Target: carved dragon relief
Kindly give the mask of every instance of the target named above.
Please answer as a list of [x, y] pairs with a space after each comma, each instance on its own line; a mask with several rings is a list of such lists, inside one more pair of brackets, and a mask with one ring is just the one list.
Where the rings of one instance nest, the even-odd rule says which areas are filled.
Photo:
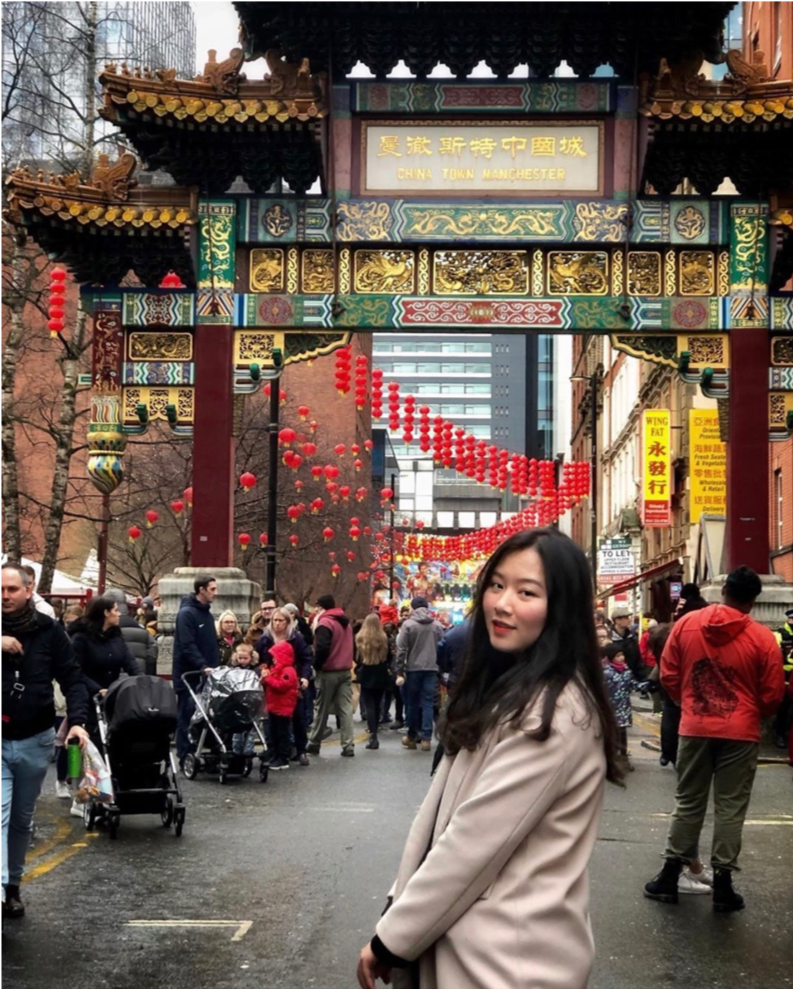
[[242, 48], [234, 47], [225, 61], [217, 62], [217, 52], [213, 49], [208, 50], [208, 60], [205, 64], [203, 74], [197, 77], [198, 80], [213, 86], [218, 93], [235, 97], [239, 91], [240, 83], [246, 81], [246, 76], [240, 71], [244, 61], [244, 54]]

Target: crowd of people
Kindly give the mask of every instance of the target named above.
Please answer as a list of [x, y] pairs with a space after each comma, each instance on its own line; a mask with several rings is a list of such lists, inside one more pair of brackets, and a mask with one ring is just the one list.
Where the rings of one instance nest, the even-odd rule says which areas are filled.
[[[758, 757], [762, 719], [775, 716], [775, 732], [789, 732], [792, 686], [784, 687], [790, 651], [781, 632], [776, 635], [749, 617], [763, 584], [746, 566], [729, 574], [719, 603], [709, 605], [687, 584], [673, 623], [650, 622], [643, 630], [625, 609], [595, 610], [586, 558], [571, 540], [552, 529], [522, 532], [503, 543], [483, 568], [468, 618], [452, 630], [442, 627], [420, 594], [400, 616], [387, 607], [354, 621], [329, 593], [318, 597], [310, 614], [269, 596], [246, 623], [229, 611], [211, 615], [219, 584], [212, 575], [198, 576], [176, 617], [172, 675], [178, 703], [177, 753], [181, 762], [194, 747], [189, 730], [194, 704], [183, 677], [225, 666], [255, 669], [264, 687], [268, 765], [275, 771], [308, 764], [337, 724], [343, 759], [355, 756], [353, 716], [358, 707], [368, 729], [367, 750], [378, 751], [383, 728], [402, 732], [400, 749], [433, 752], [433, 783], [413, 825], [385, 914], [361, 956], [358, 979], [364, 989], [397, 968], [420, 973], [421, 985], [585, 985], [594, 951], [589, 927], [587, 866], [597, 831], [605, 780], [619, 784], [632, 769], [627, 746], [636, 690], [658, 699], [662, 764], [676, 768], [677, 795], [661, 871], [642, 890], [647, 898], [674, 904], [680, 892], [709, 893], [716, 911], [741, 910], [745, 901], [732, 885]], [[143, 624], [125, 614], [126, 596], [119, 590], [93, 600], [83, 614], [46, 615], [35, 599], [34, 583], [22, 567], [3, 567], [3, 913], [16, 918], [25, 912], [18, 892], [33, 812], [56, 736], [84, 745], [97, 731], [93, 703], [120, 675], [143, 673], [156, 661], [156, 614]], [[708, 868], [700, 857], [699, 838], [712, 786], [716, 821]], [[59, 756], [56, 793], [69, 797]], [[253, 738], [238, 736], [239, 751], [249, 753]], [[521, 951], [506, 950], [517, 937]], [[563, 956], [548, 946], [564, 943]]]

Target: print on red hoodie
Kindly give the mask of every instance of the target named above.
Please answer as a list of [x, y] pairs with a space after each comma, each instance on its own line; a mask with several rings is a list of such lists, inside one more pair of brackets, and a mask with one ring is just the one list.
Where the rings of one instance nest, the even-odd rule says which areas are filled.
[[294, 668], [294, 653], [291, 644], [285, 641], [280, 641], [271, 646], [269, 651], [273, 661], [269, 674], [263, 678], [268, 713], [285, 717], [291, 717], [294, 713], [298, 701], [299, 687], [297, 674]]
[[681, 706], [680, 734], [684, 736], [715, 737], [755, 742], [760, 742], [761, 719], [772, 715], [781, 703], [784, 689], [784, 678], [780, 648], [772, 632], [745, 614], [722, 604], [716, 604], [687, 614], [674, 625], [661, 659], [661, 683], [672, 699]]

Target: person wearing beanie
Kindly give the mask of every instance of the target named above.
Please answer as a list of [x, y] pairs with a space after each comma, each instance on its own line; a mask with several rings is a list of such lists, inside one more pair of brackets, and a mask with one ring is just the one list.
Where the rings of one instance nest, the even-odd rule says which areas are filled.
[[116, 588], [107, 591], [103, 597], [116, 601], [120, 615], [119, 628], [123, 639], [133, 657], [148, 675], [156, 675], [157, 670], [158, 644], [155, 638], [149, 633], [145, 627], [128, 614], [127, 597], [123, 590]]
[[446, 631], [429, 613], [427, 598], [417, 596], [412, 599], [410, 616], [403, 624], [397, 637], [396, 680], [397, 686], [404, 687], [405, 704], [408, 732], [401, 741], [406, 749], [415, 750], [419, 742], [423, 751], [430, 751], [433, 726], [433, 714], [438, 681], [437, 648]]
[[333, 595], [327, 594], [319, 597], [316, 602], [318, 610], [314, 618], [314, 664], [317, 693], [307, 752], [311, 754], [319, 754], [329, 715], [333, 709], [340, 721], [341, 744], [341, 756], [354, 757], [352, 686], [351, 672], [354, 659], [353, 630], [349, 619], [342, 609], [337, 607]]

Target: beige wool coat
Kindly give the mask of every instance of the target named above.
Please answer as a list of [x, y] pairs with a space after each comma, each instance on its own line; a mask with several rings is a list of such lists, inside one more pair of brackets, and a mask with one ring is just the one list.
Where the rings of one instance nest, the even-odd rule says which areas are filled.
[[[455, 757], [444, 757], [410, 831], [392, 892], [394, 902], [377, 924], [377, 934], [392, 953], [420, 964], [420, 989], [586, 989], [595, 950], [590, 924], [588, 864], [595, 841], [602, 805], [606, 763], [598, 718], [589, 714], [578, 687], [570, 683], [560, 696], [549, 738], [540, 743], [525, 734], [539, 726], [542, 697], [525, 714], [519, 731], [500, 725], [474, 753], [462, 749]], [[393, 970], [395, 989], [406, 989], [412, 984], [408, 969]]]

